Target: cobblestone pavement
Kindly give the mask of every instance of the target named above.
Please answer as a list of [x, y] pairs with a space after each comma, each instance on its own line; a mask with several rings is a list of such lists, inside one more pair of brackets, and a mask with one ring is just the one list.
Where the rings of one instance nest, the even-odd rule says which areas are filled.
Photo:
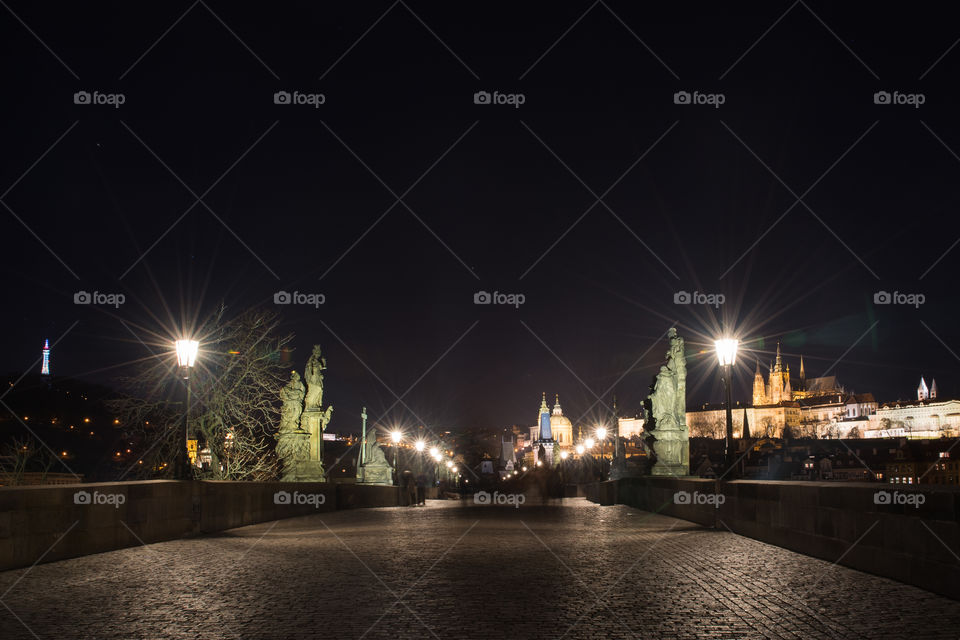
[[390, 638], [509, 638], [960, 638], [960, 602], [725, 532], [621, 506], [600, 507], [575, 498], [552, 506], [495, 507], [434, 501], [421, 508], [387, 508], [330, 513], [250, 526], [207, 537], [165, 542], [0, 573], [0, 636], [4, 638], [207, 638]]

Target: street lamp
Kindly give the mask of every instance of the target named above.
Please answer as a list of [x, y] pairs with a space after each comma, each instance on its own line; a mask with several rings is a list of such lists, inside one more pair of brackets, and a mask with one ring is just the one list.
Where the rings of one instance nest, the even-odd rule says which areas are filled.
[[189, 468], [189, 455], [187, 450], [189, 409], [191, 396], [190, 371], [195, 364], [198, 352], [199, 342], [195, 340], [183, 339], [174, 341], [178, 364], [182, 378], [186, 381], [186, 399], [180, 447], [178, 447], [177, 464], [177, 479], [184, 480], [192, 479], [192, 472]]
[[731, 393], [732, 381], [731, 377], [738, 347], [738, 340], [733, 338], [723, 338], [715, 341], [715, 345], [725, 389], [726, 415], [726, 436], [725, 441], [726, 465], [729, 473], [733, 473], [734, 458], [733, 439], [732, 404]]
[[393, 430], [391, 433], [391, 438], [394, 444], [393, 446], [394, 450], [394, 470], [395, 482], [398, 487], [398, 506], [399, 504], [399, 491], [400, 483], [399, 479], [398, 456], [398, 450], [402, 437], [402, 433], [398, 430]]
[[603, 427], [598, 427], [596, 430], [596, 435], [600, 440], [601, 446], [600, 469], [600, 480], [603, 481], [604, 468], [605, 460], [604, 455], [605, 439], [607, 434], [607, 430]]
[[576, 446], [576, 450], [577, 454], [582, 456], [585, 452], [585, 448], [583, 444], [581, 444]]

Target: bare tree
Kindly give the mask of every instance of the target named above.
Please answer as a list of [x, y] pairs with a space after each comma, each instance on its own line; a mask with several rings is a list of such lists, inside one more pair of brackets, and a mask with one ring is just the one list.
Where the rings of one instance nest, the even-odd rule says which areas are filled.
[[[198, 329], [201, 352], [191, 376], [188, 433], [198, 440], [198, 448], [209, 448], [211, 464], [193, 470], [196, 475], [218, 479], [245, 480], [273, 480], [277, 475], [278, 463], [275, 451], [275, 435], [279, 421], [279, 393], [289, 372], [279, 358], [293, 338], [293, 334], [280, 334], [278, 316], [274, 311], [251, 309], [229, 319], [222, 307]], [[132, 376], [120, 381], [126, 395], [111, 402], [110, 407], [131, 430], [129, 434], [138, 448], [137, 461], [124, 474], [152, 477], [171, 475], [180, 446], [186, 395], [185, 382], [178, 374], [173, 358], [147, 362]]]
[[49, 471], [59, 460], [45, 447], [41, 446], [32, 438], [16, 438], [4, 446], [0, 455], [0, 480], [3, 484], [12, 485], [19, 485], [24, 483], [26, 473], [33, 469], [40, 473], [40, 484], [45, 483]]

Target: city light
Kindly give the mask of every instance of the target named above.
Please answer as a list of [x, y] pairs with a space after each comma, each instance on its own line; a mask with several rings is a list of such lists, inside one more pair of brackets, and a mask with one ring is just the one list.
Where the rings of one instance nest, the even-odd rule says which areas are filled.
[[446, 463], [447, 468], [452, 468], [453, 466], [453, 462], [449, 460], [447, 460]]
[[738, 339], [726, 338], [715, 341], [715, 346], [720, 366], [729, 366], [734, 365], [738, 347]]
[[198, 351], [199, 343], [195, 340], [180, 339], [175, 342], [178, 365], [182, 367], [192, 368], [195, 363]]
[[590, 449], [594, 447], [595, 443], [595, 442], [593, 438], [587, 438], [584, 442], [585, 445], [587, 449]]
[[598, 427], [596, 430], [596, 434], [599, 439], [603, 440], [606, 438], [607, 432], [606, 428], [602, 427]]
[[566, 451], [562, 451], [560, 455], [560, 456], [562, 460], [566, 460], [568, 457], [569, 453]]
[[426, 446], [424, 441], [422, 440], [417, 440], [415, 443], [415, 449], [419, 452], [420, 452], [424, 451], [425, 447]]
[[402, 433], [398, 430], [394, 430], [391, 434], [392, 441], [395, 443], [399, 443], [401, 441], [402, 437]]
[[585, 446], [581, 444], [576, 446], [576, 451], [578, 455], [582, 455], [585, 451]]
[[440, 454], [440, 450], [436, 447], [431, 447], [430, 451], [429, 452], [432, 457], [439, 460]]

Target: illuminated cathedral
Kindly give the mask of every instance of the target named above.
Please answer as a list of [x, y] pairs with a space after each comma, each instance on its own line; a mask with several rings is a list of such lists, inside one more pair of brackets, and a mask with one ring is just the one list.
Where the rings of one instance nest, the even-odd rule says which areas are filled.
[[803, 357], [800, 357], [799, 377], [796, 389], [792, 385], [789, 365], [784, 363], [781, 356], [780, 344], [778, 343], [774, 362], [770, 364], [767, 383], [764, 379], [758, 359], [753, 386], [753, 406], [778, 405], [782, 403], [808, 398], [845, 393], [836, 376], [828, 376], [806, 380]]
[[549, 435], [545, 434], [546, 438], [551, 436], [559, 448], [568, 448], [573, 446], [572, 422], [563, 413], [559, 400], [559, 396], [555, 395], [555, 403], [551, 411], [543, 393], [541, 405], [538, 411], [538, 420], [535, 426], [530, 427], [530, 440], [535, 442], [540, 439], [541, 425], [544, 415], [549, 415]]

